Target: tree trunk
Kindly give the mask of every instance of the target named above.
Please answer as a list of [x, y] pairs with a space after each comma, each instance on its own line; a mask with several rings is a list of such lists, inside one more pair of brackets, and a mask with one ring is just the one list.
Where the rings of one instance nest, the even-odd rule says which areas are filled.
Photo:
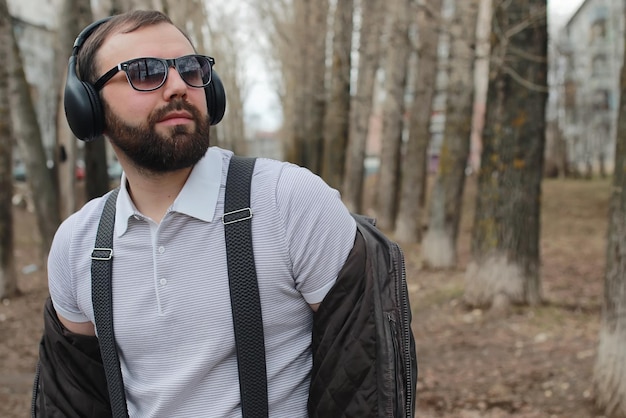
[[391, 26], [390, 42], [386, 57], [385, 78], [386, 99], [384, 103], [381, 160], [377, 190], [377, 217], [380, 228], [384, 230], [391, 230], [394, 226], [398, 204], [400, 173], [400, 157], [405, 111], [405, 94], [407, 78], [407, 69], [410, 52], [409, 29], [409, 0], [394, 0], [391, 4], [393, 16], [393, 22]]
[[[302, 102], [302, 95], [298, 92], [304, 80], [303, 76], [304, 66], [304, 52], [298, 40], [303, 39], [302, 28], [304, 24], [303, 12], [299, 12], [303, 7], [292, 6], [294, 18], [289, 19], [275, 11], [271, 13], [274, 32], [269, 42], [277, 46], [270, 51], [276, 51], [278, 64], [280, 68], [278, 72], [283, 74], [283, 77], [276, 77], [282, 88], [280, 96], [283, 112], [283, 121], [281, 132], [283, 139], [283, 155], [286, 160], [297, 164], [301, 163], [299, 150], [300, 146], [299, 140], [302, 135], [303, 127], [298, 125], [299, 118]], [[301, 1], [293, 1], [297, 6]], [[274, 2], [267, 2], [268, 6]], [[264, 2], [258, 2], [259, 6]]]
[[[60, 219], [65, 219], [77, 210], [76, 182], [76, 176], [75, 176], [77, 152], [77, 140], [70, 129], [64, 111], [64, 104], [63, 95], [60, 91], [58, 103], [56, 121], [57, 119], [56, 144], [54, 154], [56, 181], [57, 179], [59, 212]], [[66, 61], [65, 66], [68, 66]]]
[[328, 22], [329, 0], [306, 1], [306, 25], [304, 31], [305, 37], [301, 48], [306, 51], [303, 62], [306, 66], [303, 70], [304, 84], [300, 90], [300, 103], [302, 111], [298, 113], [296, 124], [303, 127], [302, 136], [299, 141], [301, 153], [301, 163], [315, 173], [321, 174], [321, 169], [323, 146], [323, 128], [326, 100], [326, 41], [328, 30]]
[[376, 72], [379, 68], [382, 30], [385, 17], [384, 12], [386, 3], [379, 0], [361, 0], [361, 19], [359, 43], [358, 77], [356, 83], [356, 91], [352, 98], [350, 106], [350, 118], [349, 137], [345, 169], [345, 176], [342, 191], [345, 203], [350, 210], [357, 212], [362, 212], [364, 172], [364, 164], [370, 117], [372, 112]]
[[476, 40], [476, 48], [474, 70], [474, 102], [470, 156], [469, 165], [472, 172], [476, 172], [480, 167], [480, 156], [482, 148], [482, 139], [485, 121], [485, 106], [489, 81], [490, 47], [491, 28], [490, 25], [492, 18], [493, 4], [493, 0], [479, 0], [479, 8], [477, 21]]
[[106, 140], [102, 135], [99, 139], [85, 143], [84, 149], [85, 179], [85, 190], [86, 200], [90, 200], [94, 198], [102, 196], [110, 190], [107, 168], [107, 157]]
[[40, 254], [43, 267], [47, 264], [47, 256], [56, 230], [60, 223], [57, 193], [51, 169], [47, 165], [47, 160], [42, 141], [33, 101], [23, 68], [21, 56], [16, 38], [11, 31], [11, 38], [13, 54], [9, 62], [10, 73], [9, 78], [10, 93], [9, 98], [13, 130], [17, 141], [21, 156], [25, 164], [28, 184], [32, 193], [38, 226], [41, 238], [40, 245]]
[[417, 13], [417, 29], [419, 33], [419, 41], [418, 60], [416, 72], [413, 103], [411, 107], [409, 133], [402, 169], [402, 184], [398, 215], [395, 227], [395, 238], [402, 242], [418, 242], [421, 237], [422, 214], [426, 195], [428, 168], [428, 149], [430, 141], [430, 125], [437, 74], [438, 60], [439, 29], [441, 25], [441, 12], [442, 0], [427, 0]]
[[545, 114], [547, 94], [547, 33], [546, 0], [519, 0], [498, 3], [494, 11], [492, 30], [492, 57], [481, 167], [478, 178], [478, 192], [472, 236], [472, 262], [468, 268], [465, 295], [466, 302], [472, 306], [506, 305], [510, 303], [537, 304], [541, 302], [539, 238], [540, 234], [540, 206], [545, 138]]
[[626, 375], [623, 371], [626, 364], [626, 351], [623, 346], [626, 342], [626, 318], [623, 314], [626, 308], [626, 66], [622, 66], [620, 81], [620, 104], [617, 125], [615, 164], [609, 219], [606, 266], [604, 285], [604, 295], [598, 351], [593, 378], [597, 405], [607, 416], [626, 417]]
[[608, 177], [607, 172], [607, 170], [605, 162], [606, 158], [605, 154], [601, 152], [598, 155], [599, 172], [600, 178], [605, 179]]
[[468, 164], [474, 100], [474, 71], [476, 32], [478, 12], [478, 0], [466, 0], [456, 3], [450, 35], [449, 78], [447, 89], [446, 118], [442, 146], [439, 157], [438, 172], [431, 198], [428, 229], [422, 245], [422, 255], [425, 265], [434, 268], [451, 268], [457, 265], [457, 239], [462, 210], [463, 193], [465, 182], [465, 171]]
[[[59, 194], [59, 204], [60, 218], [65, 219], [76, 210], [78, 205], [76, 193], [76, 178], [75, 173], [78, 154], [77, 145], [78, 141], [70, 129], [64, 111], [63, 84], [59, 88], [59, 106], [57, 110], [57, 143], [54, 155]], [[79, 32], [93, 20], [90, 2], [86, 0], [64, 0], [58, 15], [59, 24], [57, 31], [59, 46], [58, 58], [59, 74], [66, 76], [68, 61], [74, 41]]]
[[[12, 199], [13, 187], [12, 183], [13, 151], [13, 139], [11, 133], [11, 121], [9, 103], [9, 88], [8, 84], [9, 74], [5, 65], [0, 65], [0, 299], [12, 297], [18, 293], [17, 278], [14, 261], [14, 241], [12, 207]], [[0, 62], [7, 63], [13, 59], [11, 52], [12, 27], [6, 0], [0, 0]]]
[[354, 4], [353, 0], [345, 0], [336, 2], [334, 17], [332, 64], [330, 74], [330, 96], [326, 110], [324, 122], [324, 138], [322, 176], [331, 187], [339, 190], [342, 184], [349, 128], [350, 100], [351, 52], [352, 47], [353, 25], [353, 12]]
[[[109, 191], [110, 187], [107, 168], [107, 153], [106, 140], [102, 134], [101, 136], [95, 140], [85, 143], [83, 150], [84, 154], [85, 176], [85, 195], [87, 201], [103, 195]], [[84, 23], [80, 29], [92, 22], [94, 18], [89, 0], [73, 0], [76, 8], [76, 22]]]
[[[294, 75], [293, 90], [285, 93], [292, 96], [293, 110], [291, 114], [291, 119], [293, 139], [291, 141], [291, 149], [287, 150], [287, 155], [293, 155], [293, 162], [299, 165], [308, 167], [315, 170], [306, 154], [314, 147], [306, 144], [314, 139], [308, 137], [308, 126], [306, 122], [310, 115], [310, 101], [314, 100], [312, 92], [309, 88], [310, 83], [309, 66], [310, 61], [309, 56], [314, 53], [315, 49], [310, 41], [309, 36], [311, 32], [309, 28], [311, 11], [311, 2], [304, 0], [294, 0], [292, 4], [294, 9], [294, 21], [291, 27], [291, 50], [294, 56], [290, 56], [289, 50], [284, 50], [282, 58], [292, 70]], [[317, 67], [318, 71], [325, 71], [325, 58]], [[324, 52], [321, 57], [326, 57]]]

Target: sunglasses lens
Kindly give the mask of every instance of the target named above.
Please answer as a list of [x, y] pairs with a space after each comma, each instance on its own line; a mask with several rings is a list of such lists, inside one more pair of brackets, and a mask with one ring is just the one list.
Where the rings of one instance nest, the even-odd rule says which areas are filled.
[[129, 63], [126, 71], [129, 81], [135, 89], [142, 91], [147, 91], [157, 89], [164, 81], [168, 71], [166, 64], [160, 60], [151, 58], [141, 58]]
[[191, 55], [178, 58], [174, 60], [167, 60], [156, 58], [140, 58], [126, 62], [124, 70], [127, 75], [129, 81], [133, 88], [140, 91], [150, 91], [155, 90], [161, 87], [167, 78], [169, 70], [169, 65], [174, 64], [182, 79], [190, 86], [199, 88], [207, 86], [211, 82], [212, 61], [207, 57], [196, 55]]
[[180, 75], [187, 84], [193, 87], [204, 87], [208, 85], [211, 79], [211, 64], [206, 57], [195, 55], [187, 56], [176, 59], [177, 68]]

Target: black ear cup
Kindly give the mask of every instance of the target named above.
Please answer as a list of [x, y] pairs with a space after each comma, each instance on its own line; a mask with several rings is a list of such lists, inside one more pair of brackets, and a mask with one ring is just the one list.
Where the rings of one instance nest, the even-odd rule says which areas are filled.
[[226, 108], [226, 100], [225, 89], [216, 71], [212, 71], [211, 78], [211, 83], [205, 88], [205, 92], [207, 101], [207, 107], [209, 115], [211, 121], [211, 125], [215, 125], [221, 121], [224, 115]]
[[[69, 60], [64, 95], [64, 106], [67, 120], [70, 128], [76, 137], [84, 141], [91, 141], [101, 136], [105, 128], [103, 107], [99, 94], [92, 85], [79, 79], [76, 70], [76, 57], [79, 49], [92, 32], [103, 23], [107, 21], [112, 17], [108, 17], [90, 24], [76, 38], [71, 56]], [[221, 121], [224, 115], [226, 107], [226, 97], [224, 87], [217, 73], [213, 71], [211, 83], [205, 89], [208, 111], [211, 121], [211, 125], [215, 125]]]
[[75, 136], [84, 141], [91, 141], [97, 138], [102, 134], [104, 127], [104, 115], [99, 96], [91, 84], [81, 81], [76, 74], [76, 55], [71, 55], [69, 62], [64, 95], [64, 106], [67, 120], [70, 127]]
[[68, 123], [72, 131], [76, 137], [84, 141], [90, 141], [96, 139], [102, 134], [104, 127], [104, 116], [99, 96], [91, 84], [81, 81], [76, 72], [76, 58], [78, 51], [88, 37], [102, 24], [111, 19], [111, 17], [105, 17], [90, 24], [81, 31], [74, 41], [73, 49], [69, 60], [64, 95], [64, 107]]

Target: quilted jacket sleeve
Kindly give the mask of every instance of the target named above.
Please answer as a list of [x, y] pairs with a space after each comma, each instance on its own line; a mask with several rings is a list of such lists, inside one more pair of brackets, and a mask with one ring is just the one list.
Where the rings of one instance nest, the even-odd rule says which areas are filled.
[[376, 366], [376, 326], [373, 319], [373, 300], [369, 296], [373, 292], [366, 288], [372, 284], [365, 280], [366, 268], [366, 249], [363, 237], [360, 232], [356, 234], [355, 244], [344, 266], [340, 272], [336, 283], [323, 301], [315, 315], [312, 337], [313, 363], [308, 405], [309, 417], [331, 418], [336, 417], [378, 417], [378, 406]]
[[72, 333], [65, 329], [58, 319], [50, 298], [47, 298], [44, 310], [44, 334], [40, 342], [39, 359], [39, 374], [35, 381], [32, 417], [69, 417], [88, 417], [92, 418], [111, 417], [111, 413], [104, 369], [102, 362], [97, 338]]

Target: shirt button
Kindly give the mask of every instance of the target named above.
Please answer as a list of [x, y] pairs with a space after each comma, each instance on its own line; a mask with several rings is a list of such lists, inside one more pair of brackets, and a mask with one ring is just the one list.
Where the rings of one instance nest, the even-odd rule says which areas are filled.
[[160, 279], [159, 283], [163, 286], [165, 286], [167, 284], [167, 280], [165, 278], [161, 278], [163, 279]]
[[162, 246], [161, 245], [158, 249], [158, 251], [161, 255], [162, 254], [165, 252], [165, 248]]

